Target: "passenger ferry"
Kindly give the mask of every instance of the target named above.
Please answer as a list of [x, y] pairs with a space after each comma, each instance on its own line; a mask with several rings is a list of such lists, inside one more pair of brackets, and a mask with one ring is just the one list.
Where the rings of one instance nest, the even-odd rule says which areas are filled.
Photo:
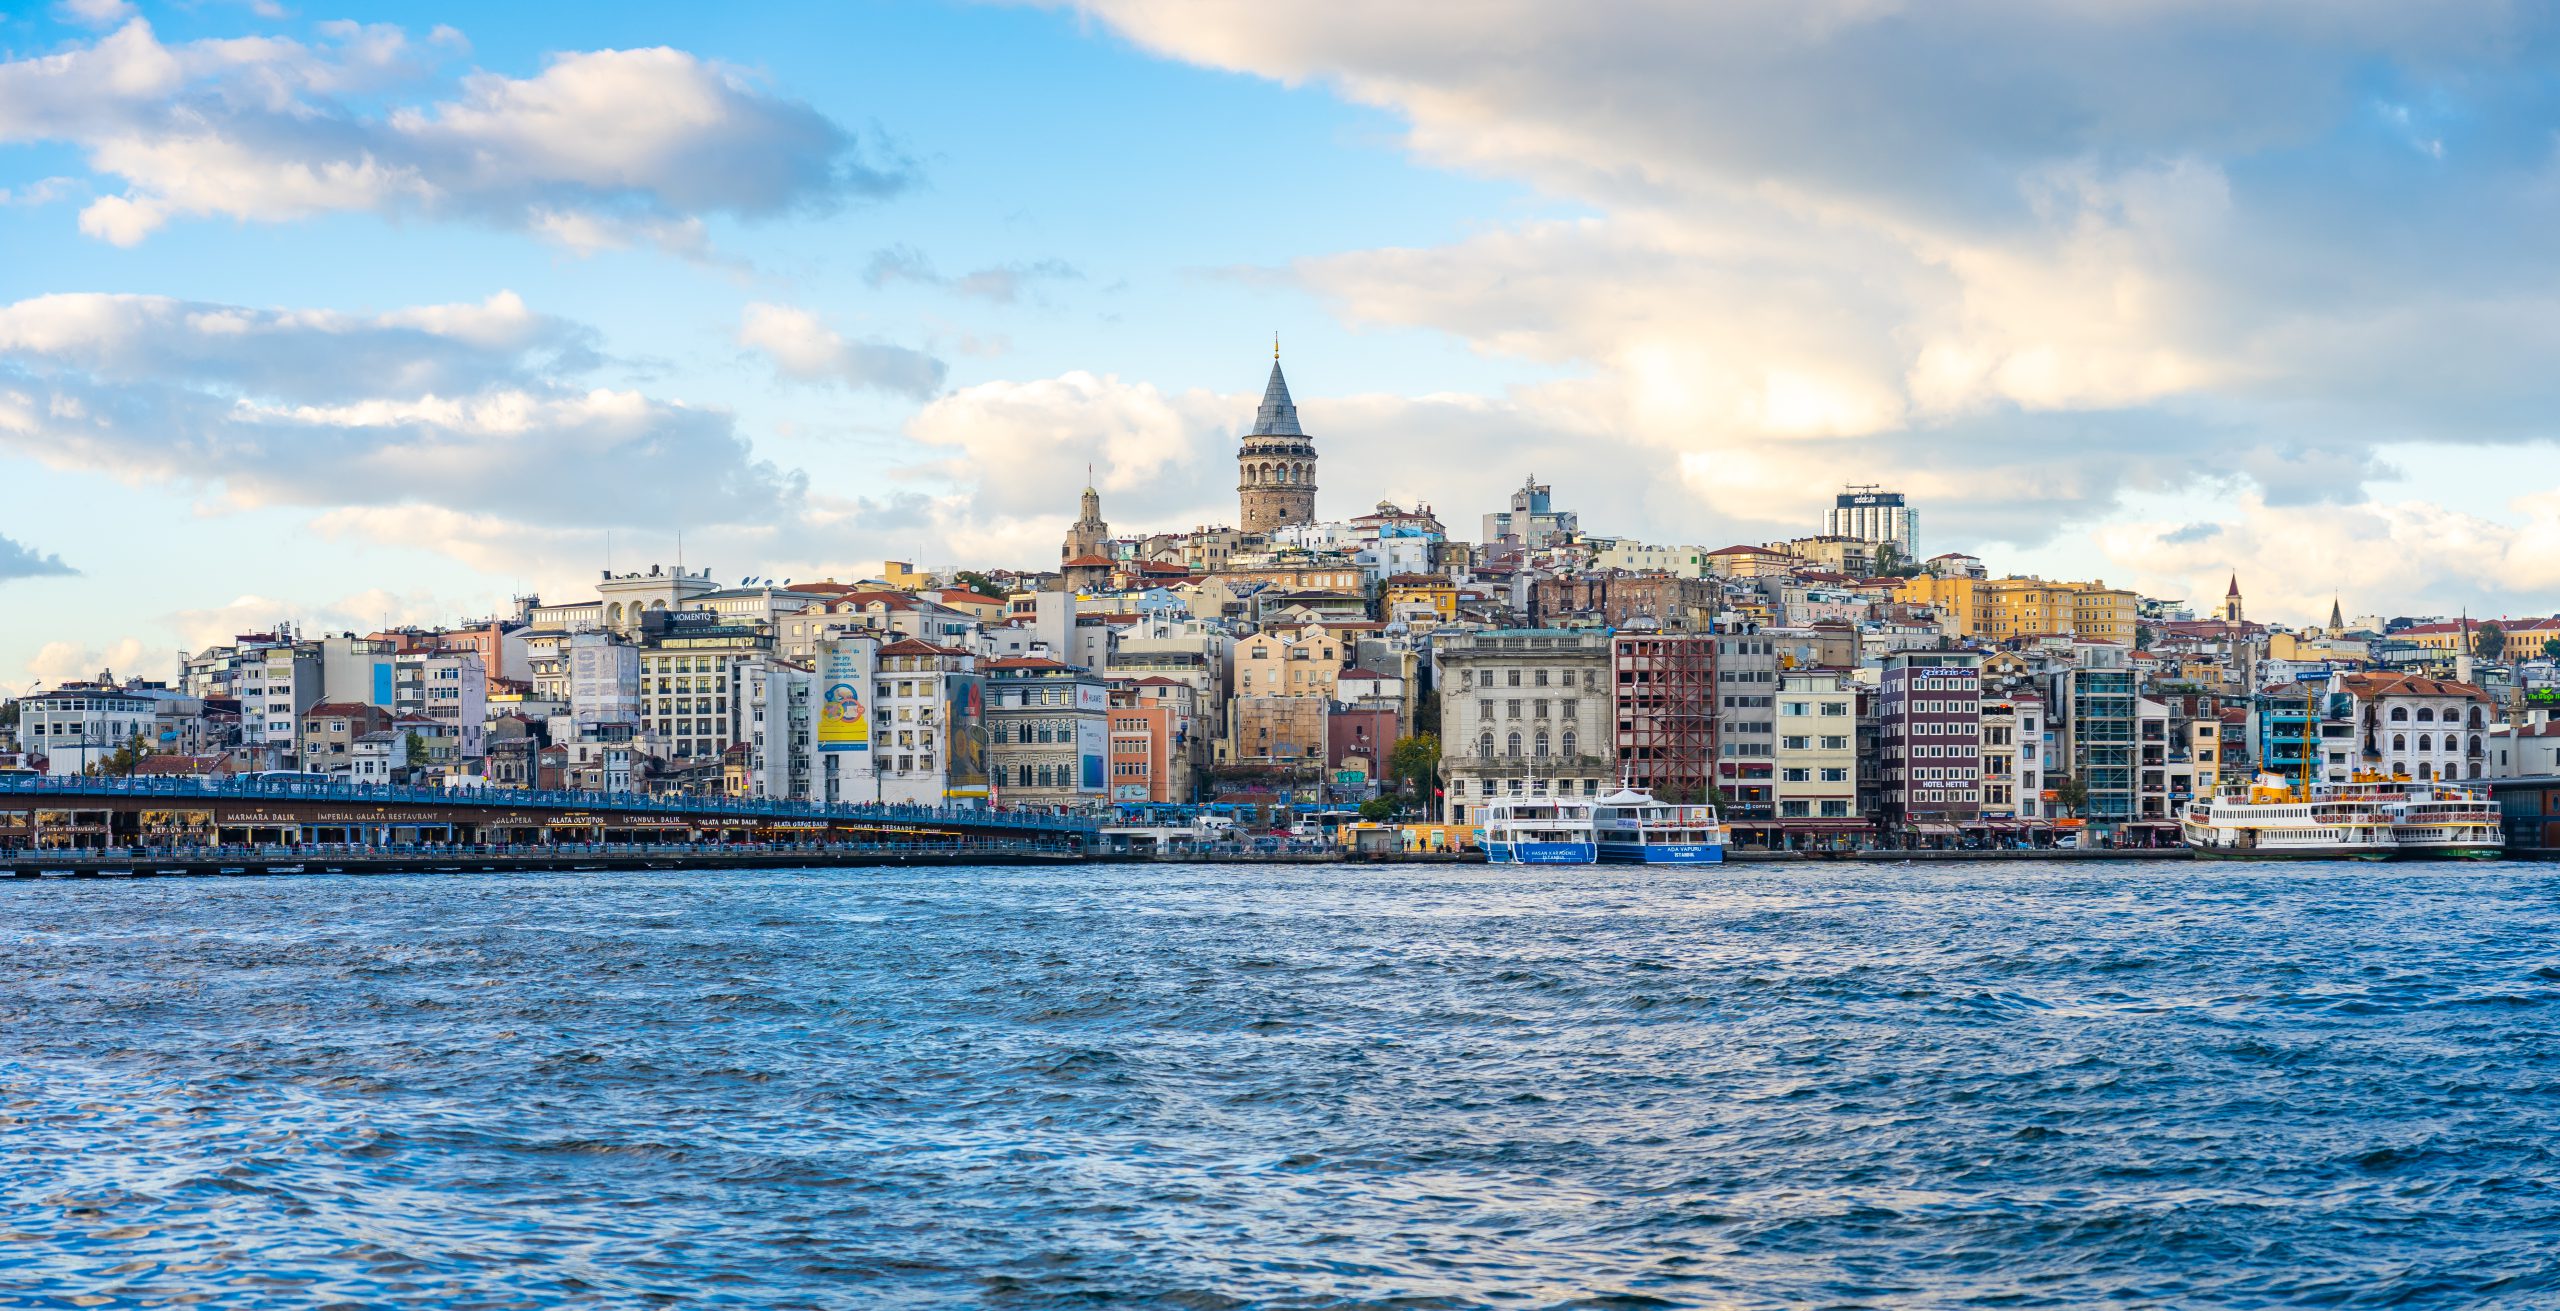
[[2397, 855], [2419, 859], [2497, 859], [2505, 854], [2501, 807], [2482, 789], [2437, 782], [2406, 784], [2399, 798], [2383, 803], [2393, 823]]
[[1597, 859], [1591, 801], [1568, 798], [1504, 798], [1486, 802], [1477, 838], [1490, 863], [1551, 864], [1593, 864]]
[[2287, 784], [2264, 774], [2248, 791], [2197, 799], [2189, 804], [2181, 819], [2182, 836], [2189, 849], [2204, 857], [2252, 859], [2387, 859], [2398, 850], [2394, 818], [2386, 798], [2377, 789]]
[[1687, 864], [1722, 863], [1726, 832], [1712, 806], [1675, 804], [1659, 801], [1646, 789], [1626, 787], [1598, 800], [1594, 809], [1594, 826], [1599, 860], [1604, 863]]

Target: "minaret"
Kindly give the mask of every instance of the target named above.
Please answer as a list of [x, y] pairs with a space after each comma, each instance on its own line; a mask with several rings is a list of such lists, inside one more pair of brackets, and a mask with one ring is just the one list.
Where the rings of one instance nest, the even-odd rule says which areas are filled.
[[2243, 596], [2233, 573], [2223, 605], [2223, 620], [2236, 624], [2244, 621]]
[[1243, 439], [1238, 454], [1241, 528], [1246, 533], [1264, 534], [1285, 526], [1313, 523], [1317, 458], [1310, 439], [1303, 431], [1279, 362], [1279, 345], [1275, 334], [1273, 365], [1253, 428]]

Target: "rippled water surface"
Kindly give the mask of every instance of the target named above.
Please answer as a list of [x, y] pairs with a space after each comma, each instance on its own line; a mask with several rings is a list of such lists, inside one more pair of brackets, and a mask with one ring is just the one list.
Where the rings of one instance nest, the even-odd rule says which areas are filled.
[[1115, 1306], [1215, 1307], [2560, 1305], [2560, 879], [2544, 867], [1988, 865], [1679, 871], [1160, 867], [1048, 870], [232, 879], [0, 884], [0, 1304], [108, 1306]]

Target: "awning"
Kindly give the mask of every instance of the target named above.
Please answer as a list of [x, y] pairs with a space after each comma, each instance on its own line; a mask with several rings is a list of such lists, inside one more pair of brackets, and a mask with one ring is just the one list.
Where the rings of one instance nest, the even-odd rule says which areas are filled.
[[1955, 836], [1960, 835], [1961, 830], [1953, 824], [1937, 823], [1919, 823], [1911, 826], [1912, 831], [1922, 834], [1932, 835]]

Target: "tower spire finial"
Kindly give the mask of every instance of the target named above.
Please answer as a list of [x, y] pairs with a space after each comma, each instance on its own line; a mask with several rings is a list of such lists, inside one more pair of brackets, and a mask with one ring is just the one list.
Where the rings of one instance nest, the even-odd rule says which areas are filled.
[[1274, 359], [1276, 363], [1280, 358], [1280, 333], [1275, 328], [1274, 337]]

